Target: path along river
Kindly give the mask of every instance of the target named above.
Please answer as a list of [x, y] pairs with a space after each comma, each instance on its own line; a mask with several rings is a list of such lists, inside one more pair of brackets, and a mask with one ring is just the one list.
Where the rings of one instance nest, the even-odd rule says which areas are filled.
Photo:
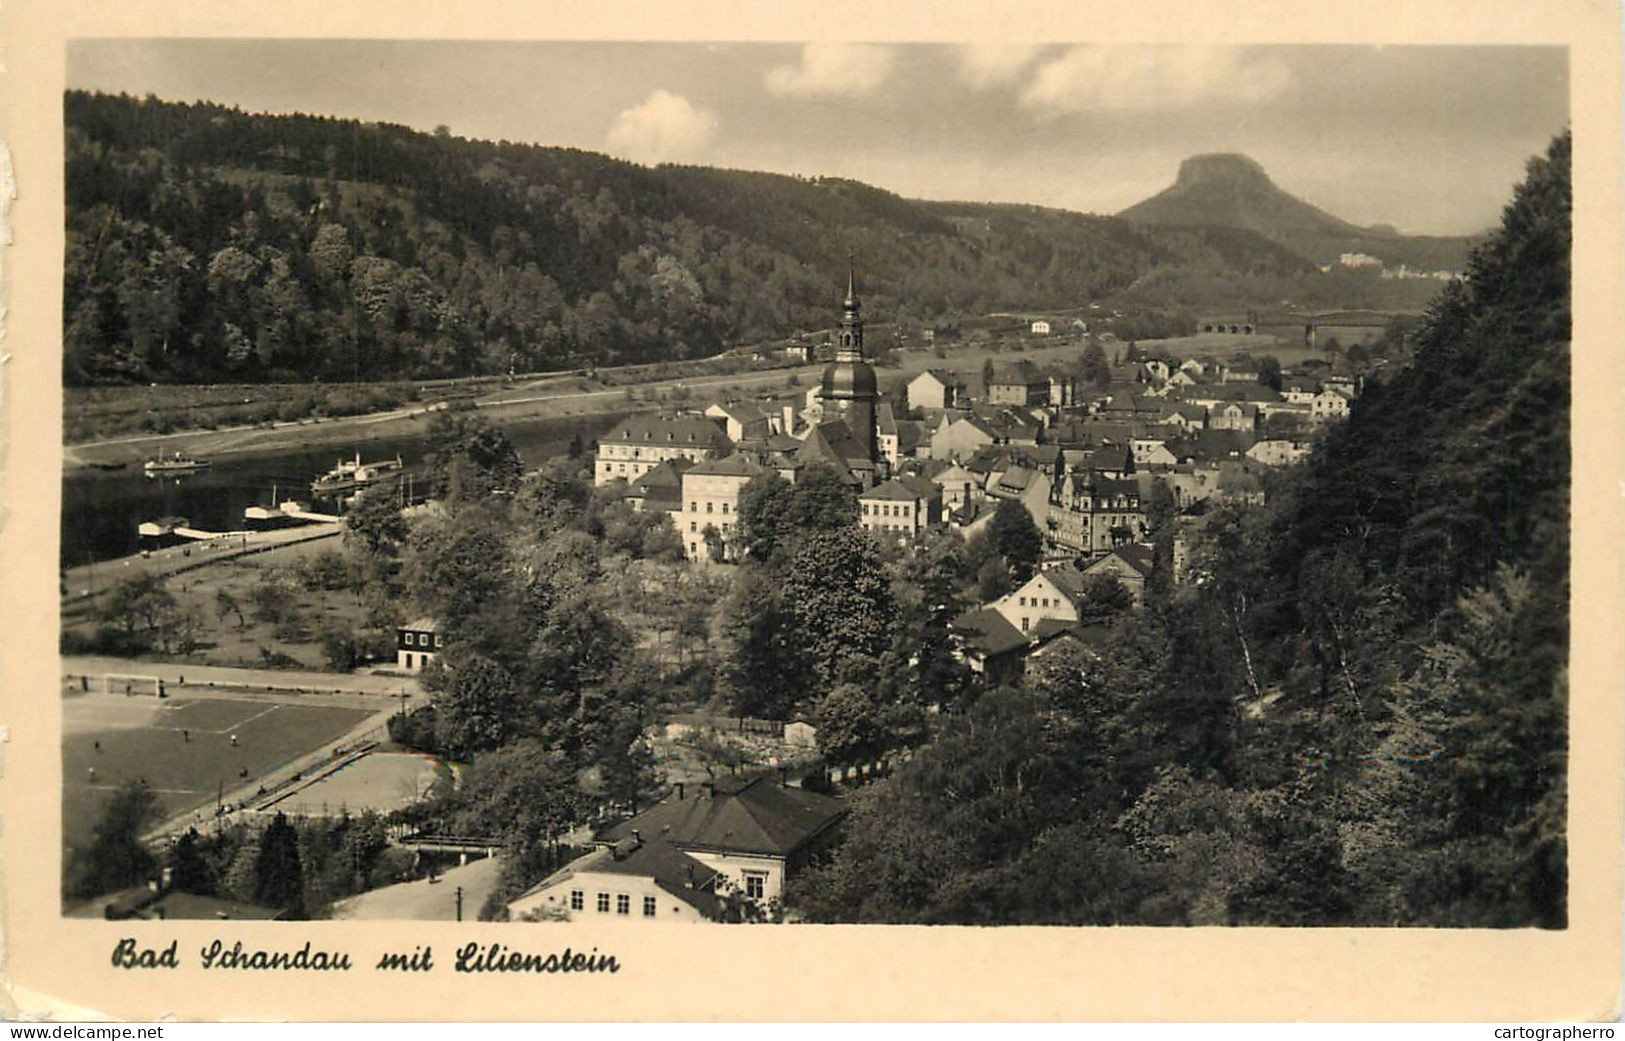
[[[401, 456], [409, 474], [421, 474], [425, 458], [433, 448], [421, 433], [407, 436], [364, 440], [353, 446], [329, 445], [263, 453], [241, 453], [214, 458], [209, 469], [180, 478], [148, 478], [138, 462], [123, 470], [76, 469], [63, 477], [61, 507], [61, 566], [74, 567], [133, 554], [140, 549], [138, 524], [166, 516], [185, 516], [193, 527], [208, 531], [238, 530], [244, 526], [243, 511], [251, 505], [271, 505], [273, 497], [311, 502], [310, 481], [359, 449], [365, 462]], [[587, 446], [625, 415], [621, 412], [517, 421], [502, 424], [528, 468], [566, 451], [575, 436]], [[317, 504], [336, 511], [332, 503]]]

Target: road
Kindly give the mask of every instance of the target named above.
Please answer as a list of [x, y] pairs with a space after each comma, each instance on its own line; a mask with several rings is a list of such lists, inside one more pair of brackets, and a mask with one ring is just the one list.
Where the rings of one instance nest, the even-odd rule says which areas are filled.
[[74, 680], [87, 676], [92, 690], [99, 688], [101, 677], [106, 675], [159, 677], [168, 686], [180, 687], [183, 681], [189, 693], [196, 694], [213, 686], [225, 695], [234, 690], [272, 690], [359, 694], [385, 698], [399, 698], [403, 692], [410, 698], [423, 692], [416, 678], [366, 673], [339, 673], [270, 669], [251, 669], [149, 661], [97, 656], [63, 656], [61, 660], [63, 675]]
[[461, 886], [463, 921], [474, 921], [482, 905], [497, 884], [501, 866], [501, 857], [487, 857], [443, 872], [433, 884], [426, 879], [396, 884], [353, 896], [334, 905], [332, 918], [346, 920], [385, 920], [456, 921], [456, 891]]
[[[85, 465], [94, 462], [134, 462], [160, 452], [181, 451], [207, 458], [249, 452], [263, 452], [352, 440], [362, 431], [377, 437], [398, 436], [420, 431], [427, 414], [447, 406], [439, 403], [353, 417], [283, 422], [257, 426], [124, 437], [66, 446], [65, 466]], [[544, 387], [567, 378], [556, 375], [496, 391], [471, 403], [497, 420], [515, 421], [658, 407], [658, 402], [645, 401], [642, 391], [652, 391], [660, 401], [669, 402], [669, 393], [680, 386], [690, 392], [725, 390], [752, 391], [784, 386], [793, 374], [802, 390], [812, 385], [824, 366], [818, 364], [714, 376], [680, 377], [603, 389], [542, 391]], [[1024, 358], [1041, 364], [1077, 360], [1083, 344], [1067, 336], [1024, 342], [997, 353], [984, 345], [946, 344], [943, 358], [923, 349], [898, 352], [898, 366], [881, 370], [887, 387], [929, 368], [946, 368], [967, 375], [976, 373], [985, 359], [995, 357], [1010, 363]]]

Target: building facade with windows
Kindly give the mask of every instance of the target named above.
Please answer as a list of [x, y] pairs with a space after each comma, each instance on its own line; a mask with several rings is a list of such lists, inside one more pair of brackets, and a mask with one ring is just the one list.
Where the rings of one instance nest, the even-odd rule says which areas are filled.
[[397, 627], [397, 667], [407, 672], [418, 672], [432, 661], [441, 650], [443, 637], [436, 620], [425, 617]]
[[912, 539], [930, 527], [940, 524], [943, 518], [941, 489], [929, 479], [916, 476], [906, 476], [893, 479], [859, 494], [860, 525], [863, 529], [890, 535], [899, 539]]
[[594, 466], [594, 484], [602, 486], [618, 479], [633, 481], [646, 474], [664, 460], [681, 459], [697, 462], [725, 456], [733, 448], [725, 431], [723, 421], [698, 415], [665, 416], [632, 416], [600, 438]]
[[605, 845], [573, 861], [508, 904], [510, 919], [535, 918], [576, 921], [597, 919], [694, 923], [720, 919], [723, 904], [715, 889], [719, 874], [663, 840], [644, 841], [642, 834]]
[[[767, 471], [764, 467], [741, 453], [723, 459], [706, 461], [692, 466], [682, 474], [682, 511], [672, 514], [685, 548], [685, 554], [690, 561], [709, 561], [714, 559], [716, 537], [721, 539], [722, 560], [738, 559], [736, 542], [740, 493], [750, 480]], [[715, 536], [708, 539], [707, 528], [715, 529]]]

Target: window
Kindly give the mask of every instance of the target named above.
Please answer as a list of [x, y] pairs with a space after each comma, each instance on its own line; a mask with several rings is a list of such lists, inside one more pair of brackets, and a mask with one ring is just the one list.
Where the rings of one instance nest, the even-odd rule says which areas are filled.
[[596, 895], [596, 908], [599, 913], [608, 913], [610, 906], [610, 894], [601, 892]]
[[443, 637], [438, 633], [434, 635], [434, 647], [438, 649], [443, 645]]
[[584, 909], [584, 891], [580, 890], [572, 890], [570, 894], [570, 907], [572, 910], [579, 911]]
[[1021, 618], [1023, 632], [1029, 631], [1029, 619], [1026, 615]]
[[745, 871], [744, 876], [745, 894], [747, 898], [759, 900], [765, 896], [765, 888], [766, 874], [761, 872]]
[[714, 502], [707, 501], [706, 506], [706, 512], [709, 514], [714, 512]]
[[690, 502], [689, 512], [698, 513], [698, 506], [697, 502]]
[[630, 910], [630, 895], [624, 894], [616, 894], [616, 913], [620, 915], [628, 915]]
[[657, 904], [655, 896], [644, 896], [642, 903], [643, 917], [655, 917]]
[[729, 503], [723, 502], [721, 505], [721, 511], [724, 515], [729, 513]]

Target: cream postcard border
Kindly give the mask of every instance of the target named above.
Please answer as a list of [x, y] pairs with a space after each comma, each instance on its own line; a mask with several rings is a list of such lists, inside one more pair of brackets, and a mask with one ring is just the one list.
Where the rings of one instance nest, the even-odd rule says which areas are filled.
[[[0, 135], [11, 151], [17, 193], [0, 267], [6, 307], [0, 357], [0, 500], [0, 861], [3, 976], [14, 1014], [196, 1020], [1596, 1020], [1617, 1016], [1621, 965], [1621, 476], [1621, 366], [1620, 13], [1617, 3], [1363, 0], [1358, 3], [988, 2], [609, 2], [582, 6], [548, 2], [212, 2], [21, 0], [0, 6]], [[1031, 928], [566, 926], [531, 929], [475, 923], [109, 923], [58, 917], [60, 779], [56, 573], [61, 463], [62, 96], [66, 39], [101, 36], [779, 40], [1115, 42], [1559, 44], [1569, 47], [1575, 170], [1575, 294], [1570, 926], [1562, 932], [1514, 931]], [[616, 976], [460, 976], [449, 971], [449, 949], [473, 939], [546, 952], [566, 945], [616, 954], [623, 968]], [[359, 967], [347, 974], [203, 972], [194, 952], [215, 936], [249, 945], [348, 950]], [[113, 970], [108, 954], [122, 935], [179, 940], [189, 967], [163, 972]], [[443, 965], [427, 977], [374, 973], [370, 960], [432, 942]]]

